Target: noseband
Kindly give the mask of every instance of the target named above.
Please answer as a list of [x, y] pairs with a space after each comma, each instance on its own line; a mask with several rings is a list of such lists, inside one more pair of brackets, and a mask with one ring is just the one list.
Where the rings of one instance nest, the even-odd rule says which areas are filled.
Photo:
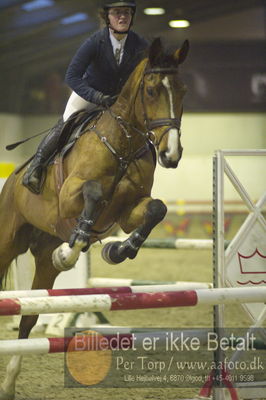
[[[179, 137], [181, 133], [180, 129], [181, 127], [181, 122], [182, 112], [180, 118], [164, 118], [152, 120], [148, 118], [147, 112], [144, 99], [144, 79], [145, 75], [152, 74], [176, 74], [179, 68], [169, 68], [163, 67], [161, 68], [154, 68], [146, 69], [144, 72], [141, 83], [141, 99], [143, 108], [144, 118], [144, 122], [147, 130], [147, 134], [149, 138], [153, 143], [154, 145], [159, 146], [162, 140], [167, 133], [172, 129], [177, 129]], [[158, 141], [156, 143], [155, 134], [152, 129], [158, 128], [163, 126], [167, 127], [163, 133]]]

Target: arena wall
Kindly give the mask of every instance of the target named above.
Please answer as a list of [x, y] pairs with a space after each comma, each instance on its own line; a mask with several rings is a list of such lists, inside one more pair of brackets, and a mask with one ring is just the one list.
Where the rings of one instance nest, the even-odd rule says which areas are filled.
[[[255, 149], [266, 148], [266, 113], [184, 113], [182, 124], [182, 144], [184, 148], [183, 157], [178, 168], [174, 170], [166, 170], [160, 167], [157, 168], [153, 195], [169, 201], [180, 199], [187, 201], [210, 201], [212, 197], [212, 157], [215, 150], [220, 149]], [[32, 155], [40, 139], [40, 137], [24, 144], [9, 152], [4, 149], [6, 145], [38, 133], [52, 126], [58, 119], [57, 115], [41, 116], [23, 116], [8, 114], [0, 114], [1, 134], [0, 158], [1, 162], [13, 162], [20, 164]], [[261, 171], [265, 169], [265, 158], [248, 158], [242, 157], [234, 161], [236, 168], [242, 171], [244, 181], [251, 187], [252, 195], [256, 197], [261, 193], [261, 189], [264, 185], [264, 177]], [[238, 200], [237, 195], [232, 189], [225, 194], [229, 200]]]
[[[182, 144], [184, 148], [183, 155], [177, 170], [166, 170], [160, 167], [157, 168], [153, 195], [165, 198], [167, 200], [174, 200], [179, 199], [201, 201], [212, 200], [212, 158], [215, 150], [222, 149], [259, 149], [266, 148], [266, 114], [259, 114], [249, 113], [245, 114], [227, 113], [207, 113], [190, 113], [184, 115], [182, 123]], [[233, 166], [239, 171], [240, 177], [249, 188], [252, 194], [256, 199], [261, 193], [261, 187], [265, 187], [265, 184], [262, 172], [265, 168], [265, 158], [240, 157], [231, 161]], [[233, 188], [229, 187], [225, 194], [228, 200], [240, 200]]]

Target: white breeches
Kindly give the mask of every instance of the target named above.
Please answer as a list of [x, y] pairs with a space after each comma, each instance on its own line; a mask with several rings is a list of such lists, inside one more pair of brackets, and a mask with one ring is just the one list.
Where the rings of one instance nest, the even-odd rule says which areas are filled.
[[64, 122], [74, 113], [81, 110], [91, 108], [88, 106], [92, 105], [94, 107], [96, 107], [96, 105], [85, 100], [77, 94], [74, 92], [72, 92], [67, 103], [63, 116], [63, 120]]

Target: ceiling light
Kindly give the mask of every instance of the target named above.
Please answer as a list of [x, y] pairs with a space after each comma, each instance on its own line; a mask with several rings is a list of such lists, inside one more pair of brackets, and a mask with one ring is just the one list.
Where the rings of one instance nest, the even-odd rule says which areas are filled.
[[172, 28], [186, 28], [190, 26], [190, 24], [188, 20], [173, 20], [169, 21], [169, 26]]
[[165, 14], [165, 9], [161, 8], [156, 8], [152, 7], [154, 8], [145, 8], [144, 10], [144, 14], [149, 15], [161, 15]]
[[54, 1], [52, 0], [32, 0], [34, 1], [27, 2], [22, 5], [21, 8], [22, 9], [25, 11], [31, 11], [43, 8], [52, 6], [54, 5]]
[[77, 13], [72, 15], [61, 19], [60, 23], [64, 25], [72, 24], [75, 23], [87, 20], [88, 19], [88, 15], [85, 13]]

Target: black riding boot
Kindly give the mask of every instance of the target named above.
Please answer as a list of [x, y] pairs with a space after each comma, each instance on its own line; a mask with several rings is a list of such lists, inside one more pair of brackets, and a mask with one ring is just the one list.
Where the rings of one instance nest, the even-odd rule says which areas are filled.
[[40, 194], [45, 178], [45, 169], [48, 163], [51, 156], [56, 152], [57, 148], [63, 125], [63, 121], [61, 118], [54, 127], [50, 131], [47, 136], [43, 139], [39, 145], [36, 153], [33, 159], [27, 169], [23, 177], [22, 183], [31, 191], [36, 194]]

